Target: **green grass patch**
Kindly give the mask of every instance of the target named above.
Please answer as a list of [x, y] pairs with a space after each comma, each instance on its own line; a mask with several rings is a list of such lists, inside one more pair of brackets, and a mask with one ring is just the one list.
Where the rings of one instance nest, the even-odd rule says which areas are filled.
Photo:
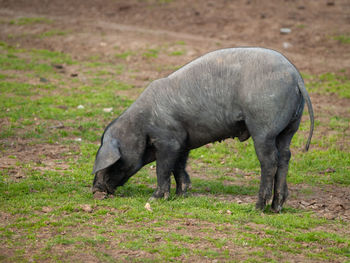
[[42, 24], [50, 24], [54, 22], [50, 19], [42, 17], [22, 17], [14, 20], [12, 20], [10, 22], [10, 24], [15, 25], [25, 25]]
[[56, 36], [64, 36], [68, 34], [68, 32], [67, 31], [63, 31], [55, 29], [54, 29], [38, 34], [39, 38], [44, 38]]
[[321, 94], [335, 94], [342, 98], [350, 98], [350, 79], [346, 76], [342, 75], [338, 75], [334, 73], [324, 73], [326, 74], [315, 75], [311, 75], [303, 74], [303, 77], [305, 80], [309, 91]]
[[130, 56], [134, 55], [135, 53], [131, 51], [126, 51], [124, 52], [115, 54], [115, 57], [118, 58], [122, 59], [126, 59]]
[[149, 58], [157, 58], [159, 54], [159, 50], [157, 49], [149, 49], [142, 54], [144, 56], [142, 57]]
[[170, 52], [170, 55], [173, 56], [180, 56], [185, 54], [187, 52], [183, 50], [176, 50], [178, 51], [174, 51]]
[[335, 36], [332, 38], [338, 41], [343, 44], [350, 44], [350, 36], [346, 35], [337, 35], [339, 36]]

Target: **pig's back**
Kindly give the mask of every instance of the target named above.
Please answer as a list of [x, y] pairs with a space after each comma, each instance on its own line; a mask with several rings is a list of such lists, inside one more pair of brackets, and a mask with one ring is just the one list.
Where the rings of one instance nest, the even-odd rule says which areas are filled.
[[[196, 146], [217, 140], [239, 135], [242, 128], [240, 124], [244, 119], [245, 113], [248, 109], [249, 97], [247, 90], [254, 89], [254, 93], [265, 92], [265, 87], [274, 79], [285, 78], [288, 74], [292, 83], [293, 81], [294, 67], [286, 58], [276, 51], [260, 48], [233, 48], [215, 51], [207, 54], [191, 62], [167, 77], [157, 81], [149, 87], [149, 94], [152, 99], [153, 118], [151, 122], [158, 126], [165, 126], [174, 129], [180, 128], [186, 130], [190, 138], [194, 138], [192, 144]], [[276, 85], [266, 92], [275, 92], [274, 88], [280, 88]]]

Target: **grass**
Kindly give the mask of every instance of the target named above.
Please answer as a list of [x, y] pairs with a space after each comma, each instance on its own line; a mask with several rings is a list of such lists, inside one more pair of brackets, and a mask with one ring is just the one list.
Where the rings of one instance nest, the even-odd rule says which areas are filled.
[[68, 34], [68, 32], [55, 29], [53, 29], [48, 31], [38, 34], [40, 35], [37, 36], [42, 39], [47, 37], [58, 36], [64, 36]]
[[42, 23], [46, 24], [50, 24], [54, 22], [53, 21], [49, 19], [42, 17], [22, 17], [20, 18], [9, 21], [11, 22], [8, 22], [12, 25], [20, 25], [18, 26], [25, 25], [42, 24]]
[[180, 56], [185, 54], [186, 52], [183, 50], [178, 50], [170, 52], [170, 55], [173, 56]]
[[[177, 261], [206, 261], [211, 260], [240, 262], [242, 258], [248, 262], [283, 261], [287, 258], [301, 257], [306, 261], [324, 262], [333, 261], [344, 262], [350, 260], [349, 223], [338, 220], [328, 220], [306, 210], [298, 210], [287, 205], [281, 214], [261, 213], [254, 209], [254, 203], [238, 204], [229, 200], [229, 196], [256, 196], [259, 183], [259, 166], [251, 140], [241, 143], [231, 140], [202, 147], [191, 152], [190, 166], [193, 174], [193, 194], [186, 198], [175, 197], [173, 187], [170, 201], [159, 200], [151, 203], [152, 213], [143, 207], [151, 195], [156, 182], [154, 164], [144, 167], [123, 187], [117, 190], [115, 199], [94, 200], [90, 191], [92, 180], [91, 170], [101, 134], [105, 126], [133, 102], [121, 94], [132, 89], [131, 84], [116, 82], [114, 72], [122, 69], [120, 65], [100, 62], [95, 57], [85, 61], [75, 61], [67, 54], [47, 50], [19, 49], [2, 42], [0, 48], [0, 117], [2, 121], [0, 141], [0, 151], [9, 160], [0, 171], [0, 260], [5, 262], [62, 261], [85, 260], [109, 262], [122, 261], [160, 262]], [[288, 178], [289, 184], [315, 186], [324, 185], [349, 186], [349, 151], [338, 148], [344, 132], [348, 129], [349, 118], [331, 115], [328, 122], [320, 121], [316, 122], [316, 130], [329, 126], [334, 136], [321, 137], [316, 133], [310, 152], [305, 153], [300, 150], [305, 145], [308, 122], [303, 122], [299, 132], [293, 140], [294, 153]], [[307, 82], [312, 91], [324, 94], [334, 93], [341, 97], [347, 97], [346, 88], [349, 80], [333, 74], [307, 76]], [[58, 74], [52, 64], [75, 65], [87, 77], [84, 81]], [[33, 84], [33, 76], [44, 76], [52, 82]], [[155, 50], [147, 50], [145, 57], [157, 57], [159, 52]], [[319, 174], [330, 167], [334, 168], [334, 172]], [[113, 114], [104, 112], [106, 107], [113, 107]], [[335, 83], [342, 88], [329, 88], [329, 83]], [[85, 210], [82, 205], [88, 205], [92, 210]]]
[[116, 58], [125, 59], [126, 59], [130, 56], [134, 55], [134, 52], [130, 51], [126, 51], [124, 52], [115, 54]]
[[337, 35], [339, 36], [334, 36], [333, 39], [337, 40], [342, 44], [350, 44], [350, 36], [348, 35]]
[[314, 76], [303, 74], [303, 76], [309, 88], [309, 91], [324, 95], [329, 94], [335, 94], [342, 98], [350, 98], [350, 80], [347, 76], [343, 75], [339, 75], [334, 73], [326, 73]]
[[157, 49], [149, 49], [142, 54], [144, 56], [142, 57], [149, 58], [157, 58], [159, 53], [159, 50]]

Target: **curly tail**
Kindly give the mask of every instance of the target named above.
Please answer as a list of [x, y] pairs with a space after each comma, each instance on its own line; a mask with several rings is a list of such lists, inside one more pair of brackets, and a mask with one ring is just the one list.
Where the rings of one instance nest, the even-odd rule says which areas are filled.
[[298, 82], [298, 87], [307, 105], [310, 118], [311, 125], [310, 126], [309, 136], [306, 144], [305, 151], [308, 151], [313, 133], [314, 129], [314, 114], [310, 98], [304, 84], [304, 82], [301, 77], [300, 80]]

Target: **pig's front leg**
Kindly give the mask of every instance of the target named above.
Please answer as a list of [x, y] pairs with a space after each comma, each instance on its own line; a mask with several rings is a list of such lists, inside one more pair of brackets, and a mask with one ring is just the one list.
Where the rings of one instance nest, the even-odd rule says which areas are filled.
[[157, 184], [157, 188], [152, 197], [155, 198], [163, 198], [168, 199], [170, 192], [170, 178], [171, 174], [174, 170], [176, 162], [179, 158], [179, 154], [181, 151], [181, 145], [178, 141], [174, 139], [168, 140], [158, 140], [155, 145], [156, 149], [156, 164]]
[[152, 197], [155, 198], [160, 198], [164, 197], [164, 199], [168, 199], [168, 198], [170, 194], [170, 176], [174, 166], [176, 158], [173, 153], [166, 153], [165, 152], [157, 154], [156, 168], [157, 180], [157, 188], [155, 192], [153, 193]]
[[189, 151], [188, 151], [181, 153], [175, 165], [174, 170], [174, 175], [176, 183], [176, 194], [179, 195], [186, 195], [188, 189], [191, 189], [191, 181], [189, 176], [185, 169], [186, 169], [186, 165], [189, 153]]

